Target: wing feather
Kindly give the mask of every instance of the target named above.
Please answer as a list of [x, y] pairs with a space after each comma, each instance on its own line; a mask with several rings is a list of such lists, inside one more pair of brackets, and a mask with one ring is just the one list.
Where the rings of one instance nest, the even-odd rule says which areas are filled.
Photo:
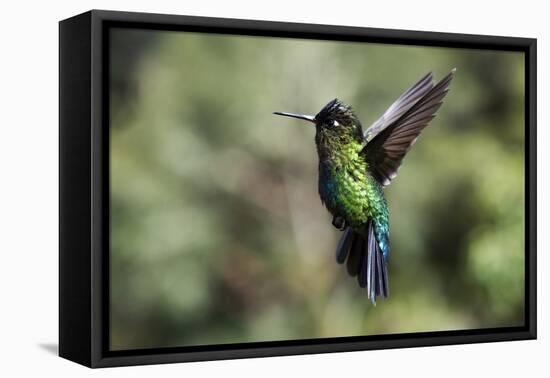
[[393, 123], [407, 112], [410, 108], [430, 91], [433, 87], [433, 76], [431, 72], [429, 72], [416, 83], [402, 94], [385, 112], [381, 117], [377, 120], [365, 131], [364, 136], [367, 141], [371, 140], [383, 130]]
[[[448, 92], [455, 71], [454, 69], [434, 86], [423, 92], [422, 97], [418, 100], [390, 124], [387, 125], [368, 140], [363, 152], [373, 175], [382, 186], [387, 186], [396, 175], [402, 160], [421, 132], [434, 117], [436, 113], [441, 106], [444, 98]], [[423, 81], [423, 78], [415, 87]], [[417, 89], [416, 93], [420, 93]]]

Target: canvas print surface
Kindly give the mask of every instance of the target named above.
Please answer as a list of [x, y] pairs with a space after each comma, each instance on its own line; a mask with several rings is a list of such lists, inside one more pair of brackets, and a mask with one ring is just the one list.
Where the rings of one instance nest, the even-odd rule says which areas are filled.
[[[109, 259], [109, 349], [120, 350], [375, 335], [524, 326], [525, 163], [524, 150], [525, 58], [522, 52], [449, 48], [112, 28], [109, 39], [110, 254]], [[283, 117], [273, 112], [294, 113]]]

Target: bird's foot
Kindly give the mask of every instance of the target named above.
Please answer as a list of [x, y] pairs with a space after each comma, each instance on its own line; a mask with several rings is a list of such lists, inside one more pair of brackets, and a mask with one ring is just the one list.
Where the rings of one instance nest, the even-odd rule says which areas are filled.
[[336, 228], [342, 231], [346, 228], [346, 223], [344, 218], [339, 216], [334, 216], [332, 221], [332, 225]]

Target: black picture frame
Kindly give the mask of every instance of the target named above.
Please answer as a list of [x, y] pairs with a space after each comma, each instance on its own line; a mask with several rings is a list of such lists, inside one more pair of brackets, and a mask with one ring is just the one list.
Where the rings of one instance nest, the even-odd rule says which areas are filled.
[[[532, 339], [536, 336], [536, 39], [365, 28], [214, 18], [92, 10], [59, 23], [59, 128], [59, 186], [60, 219], [59, 230], [59, 356], [90, 367], [100, 367], [287, 355], [395, 348]], [[112, 26], [164, 30], [348, 41], [518, 51], [525, 53], [525, 194], [525, 324], [521, 327], [500, 328], [301, 340], [118, 351], [108, 351], [109, 319], [109, 150], [108, 114], [109, 98], [108, 63], [109, 31]]]

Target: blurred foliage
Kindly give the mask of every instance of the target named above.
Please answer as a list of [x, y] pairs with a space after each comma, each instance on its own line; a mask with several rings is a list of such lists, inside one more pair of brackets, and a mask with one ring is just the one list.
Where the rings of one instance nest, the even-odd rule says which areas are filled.
[[[118, 349], [160, 347], [510, 326], [523, 325], [524, 303], [524, 113], [523, 54], [511, 52], [317, 41], [119, 29], [111, 35], [111, 348]], [[438, 78], [457, 66], [457, 74], [445, 104], [407, 156], [398, 177], [386, 191], [391, 220], [390, 299], [371, 307], [364, 291], [335, 263], [334, 252], [339, 234], [317, 195], [317, 157], [313, 142], [314, 128], [300, 122], [271, 116], [274, 110], [314, 114], [334, 96], [353, 104], [366, 129], [408, 86], [432, 69]]]

